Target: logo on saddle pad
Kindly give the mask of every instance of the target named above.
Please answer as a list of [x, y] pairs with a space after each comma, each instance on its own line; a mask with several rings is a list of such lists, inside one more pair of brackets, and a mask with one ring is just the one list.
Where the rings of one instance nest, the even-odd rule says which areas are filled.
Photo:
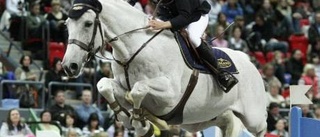
[[75, 6], [71, 9], [74, 10], [82, 10], [83, 8], [83, 6], [82, 6], [78, 5], [80, 6]]
[[221, 68], [228, 68], [232, 66], [232, 63], [229, 61], [225, 59], [221, 58], [219, 58], [218, 60], [217, 58], [218, 64], [218, 66]]

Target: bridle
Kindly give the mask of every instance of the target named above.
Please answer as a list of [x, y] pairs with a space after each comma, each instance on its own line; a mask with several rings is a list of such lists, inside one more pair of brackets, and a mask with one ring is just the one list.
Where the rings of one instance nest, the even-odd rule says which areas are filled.
[[[88, 52], [87, 59], [86, 57], [85, 63], [89, 62], [95, 55], [99, 50], [102, 52], [102, 46], [106, 45], [105, 44], [103, 37], [102, 29], [101, 27], [101, 23], [99, 19], [99, 10], [92, 6], [87, 4], [81, 3], [76, 3], [78, 4], [74, 4], [74, 6], [83, 6], [88, 7], [88, 8], [93, 10], [96, 14], [95, 20], [93, 25], [94, 25], [92, 36], [89, 44], [85, 44], [85, 43], [80, 41], [76, 39], [70, 39], [68, 40], [68, 44], [74, 44], [78, 46], [82, 49]], [[102, 42], [101, 41], [101, 46], [99, 46], [95, 51], [94, 48], [94, 41], [96, 36], [97, 30], [99, 28], [101, 38]]]
[[[118, 64], [124, 68], [125, 76], [128, 89], [130, 92], [131, 88], [129, 78], [129, 72], [128, 74], [129, 65], [140, 52], [158, 35], [164, 30], [162, 29], [157, 32], [150, 38], [144, 43], [142, 45], [131, 57], [127, 62], [122, 62], [118, 60], [113, 57], [113, 59], [108, 58], [103, 55], [103, 49], [104, 44], [106, 44], [103, 38], [102, 28], [101, 27], [101, 23], [99, 19], [99, 10], [92, 6], [84, 3], [76, 3], [78, 4], [74, 4], [74, 6], [85, 6], [92, 10], [96, 12], [96, 17], [94, 23], [93, 33], [89, 44], [86, 44], [78, 40], [74, 39], [69, 39], [68, 44], [74, 44], [78, 46], [82, 49], [88, 52], [87, 58], [85, 61], [85, 63], [89, 62], [94, 56], [98, 56], [97, 57], [102, 59], [113, 60]], [[147, 29], [150, 27], [148, 26], [147, 26], [135, 29], [125, 32], [114, 37], [107, 41], [107, 43], [111, 43], [116, 41], [121, 37], [134, 32], [141, 30]], [[102, 45], [100, 46], [95, 50], [94, 49], [94, 42], [98, 27], [99, 29], [102, 41]], [[100, 52], [103, 57], [100, 57], [95, 54], [100, 51]], [[153, 18], [155, 18], [156, 14], [156, 12], [154, 12], [154, 14]], [[158, 8], [159, 3], [156, 8], [156, 11]], [[161, 3], [162, 0], [160, 0]]]

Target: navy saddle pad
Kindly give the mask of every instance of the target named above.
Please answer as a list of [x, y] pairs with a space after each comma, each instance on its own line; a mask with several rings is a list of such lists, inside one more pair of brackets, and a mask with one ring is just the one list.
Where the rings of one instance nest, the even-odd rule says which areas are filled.
[[[201, 73], [211, 73], [210, 69], [203, 64], [202, 65], [198, 59], [196, 59], [195, 54], [192, 50], [193, 49], [189, 49], [187, 44], [185, 40], [179, 32], [175, 32], [175, 37], [177, 41], [181, 52], [185, 62], [189, 68], [194, 69], [200, 70]], [[223, 70], [229, 72], [233, 74], [237, 74], [238, 72], [237, 68], [236, 67], [230, 57], [223, 51], [216, 48], [211, 49], [213, 50], [215, 57], [217, 60], [219, 67]]]

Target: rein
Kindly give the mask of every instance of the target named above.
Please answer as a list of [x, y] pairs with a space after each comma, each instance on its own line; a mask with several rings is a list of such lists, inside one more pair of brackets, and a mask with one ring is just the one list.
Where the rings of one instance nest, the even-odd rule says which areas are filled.
[[[90, 8], [96, 13], [96, 17], [94, 22], [94, 26], [93, 30], [92, 37], [89, 44], [86, 44], [76, 39], [70, 39], [68, 40], [68, 44], [74, 44], [78, 46], [82, 49], [88, 52], [87, 58], [85, 62], [85, 63], [89, 62], [98, 51], [104, 49], [102, 48], [101, 48], [104, 44], [103, 36], [102, 31], [101, 23], [99, 19], [99, 14], [96, 9], [93, 9], [91, 8], [93, 7], [87, 4], [76, 4], [78, 5], [85, 6]], [[94, 41], [96, 36], [97, 30], [99, 28], [101, 38], [102, 42], [101, 46], [99, 46], [95, 51], [94, 48]]]

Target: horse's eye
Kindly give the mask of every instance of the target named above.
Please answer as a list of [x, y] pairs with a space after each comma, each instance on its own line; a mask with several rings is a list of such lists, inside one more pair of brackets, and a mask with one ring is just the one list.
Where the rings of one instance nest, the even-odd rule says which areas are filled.
[[85, 27], [89, 27], [92, 26], [93, 22], [89, 21], [88, 21], [86, 22], [85, 23]]

